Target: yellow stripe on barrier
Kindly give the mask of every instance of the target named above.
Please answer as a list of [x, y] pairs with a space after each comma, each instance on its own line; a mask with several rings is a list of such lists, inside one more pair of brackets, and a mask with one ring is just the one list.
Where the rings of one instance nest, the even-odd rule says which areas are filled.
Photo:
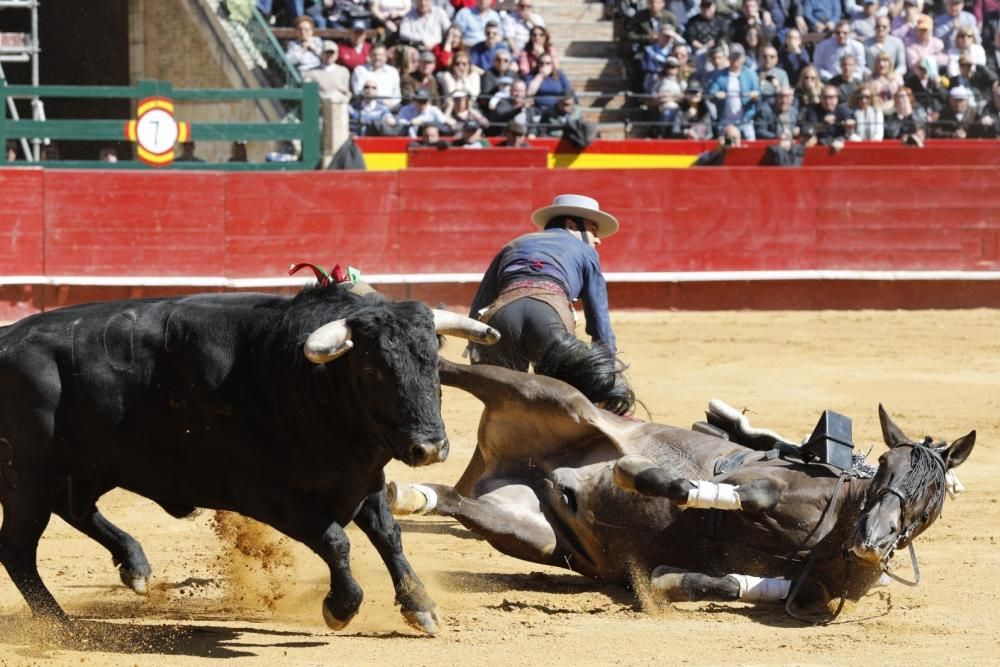
[[692, 166], [697, 159], [697, 155], [677, 155], [588, 153], [564, 153], [550, 154], [548, 160], [548, 168], [591, 169], [647, 169], [686, 168]]

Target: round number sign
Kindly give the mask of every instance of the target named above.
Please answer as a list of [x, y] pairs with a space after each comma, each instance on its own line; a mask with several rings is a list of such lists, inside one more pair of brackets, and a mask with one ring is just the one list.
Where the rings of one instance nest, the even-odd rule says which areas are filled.
[[178, 124], [171, 113], [161, 108], [155, 108], [148, 111], [137, 119], [136, 136], [137, 144], [150, 153], [157, 156], [173, 149], [179, 135]]

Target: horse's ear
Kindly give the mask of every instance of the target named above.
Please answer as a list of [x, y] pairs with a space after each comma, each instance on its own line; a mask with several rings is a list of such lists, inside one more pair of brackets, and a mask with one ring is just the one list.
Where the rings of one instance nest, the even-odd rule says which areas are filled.
[[912, 442], [892, 420], [885, 409], [882, 404], [879, 404], [878, 410], [882, 433], [885, 444], [891, 449], [899, 444]]
[[976, 437], [976, 431], [974, 430], [968, 434], [958, 439], [949, 446], [942, 454], [944, 460], [948, 469], [956, 467], [962, 464], [967, 458], [971, 452], [975, 443]]

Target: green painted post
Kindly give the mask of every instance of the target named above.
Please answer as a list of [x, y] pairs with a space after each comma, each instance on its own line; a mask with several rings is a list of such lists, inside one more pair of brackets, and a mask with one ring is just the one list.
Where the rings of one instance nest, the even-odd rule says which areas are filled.
[[321, 149], [319, 88], [317, 82], [311, 81], [304, 83], [301, 89], [302, 99], [301, 103], [302, 113], [301, 123], [302, 133], [302, 151], [301, 160], [303, 169], [314, 169], [319, 165]]

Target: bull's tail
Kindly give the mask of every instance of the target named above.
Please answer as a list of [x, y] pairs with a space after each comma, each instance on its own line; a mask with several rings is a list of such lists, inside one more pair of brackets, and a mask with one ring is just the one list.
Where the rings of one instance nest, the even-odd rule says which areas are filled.
[[635, 403], [635, 395], [624, 374], [627, 367], [608, 346], [598, 343], [589, 345], [566, 331], [557, 335], [534, 364], [534, 370], [538, 374], [556, 378], [576, 388], [592, 402], [616, 414], [625, 415], [632, 413]]

